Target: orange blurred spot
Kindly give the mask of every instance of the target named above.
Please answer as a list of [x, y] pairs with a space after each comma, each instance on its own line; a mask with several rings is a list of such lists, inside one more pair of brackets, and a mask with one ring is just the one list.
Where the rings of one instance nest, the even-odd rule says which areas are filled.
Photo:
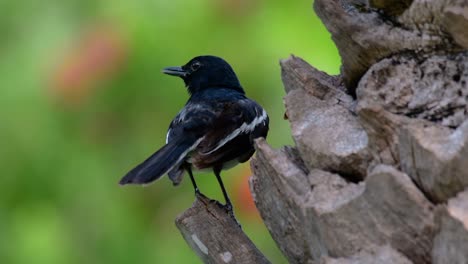
[[242, 171], [240, 175], [236, 177], [236, 181], [234, 187], [234, 194], [235, 206], [240, 209], [241, 213], [249, 217], [254, 218], [260, 220], [260, 216], [254, 202], [252, 195], [250, 191], [249, 182], [250, 177], [252, 173], [248, 165], [244, 165]]
[[212, 2], [217, 13], [219, 13], [221, 18], [236, 20], [242, 19], [250, 15], [259, 9], [259, 7], [261, 0], [225, 0], [221, 1], [217, 0], [213, 0]]
[[52, 91], [58, 98], [62, 102], [68, 105], [78, 105], [87, 99], [92, 93], [93, 88], [95, 88], [98, 81], [107, 78], [113, 73], [122, 65], [125, 55], [125, 47], [123, 38], [119, 33], [109, 26], [95, 26], [78, 38], [77, 44], [69, 50], [52, 74]]

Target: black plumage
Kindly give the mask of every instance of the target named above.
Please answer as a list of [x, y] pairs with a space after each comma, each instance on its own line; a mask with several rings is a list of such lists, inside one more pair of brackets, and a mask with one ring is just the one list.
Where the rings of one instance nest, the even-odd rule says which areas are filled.
[[267, 136], [269, 123], [268, 115], [262, 107], [254, 101], [246, 97], [245, 93], [236, 75], [230, 65], [221, 58], [213, 56], [200, 56], [193, 59], [181, 67], [166, 67], [163, 72], [167, 74], [181, 77], [184, 81], [190, 95], [188, 102], [170, 124], [165, 145], [155, 153], [125, 175], [119, 184], [147, 184], [167, 173], [175, 185], [179, 184], [185, 171], [187, 171], [197, 194], [199, 191], [191, 170], [212, 169], [219, 182], [226, 200], [227, 207], [231, 208], [231, 204], [222, 182], [220, 175], [221, 170], [230, 168], [238, 163], [246, 162], [254, 153], [253, 142], [255, 138]]

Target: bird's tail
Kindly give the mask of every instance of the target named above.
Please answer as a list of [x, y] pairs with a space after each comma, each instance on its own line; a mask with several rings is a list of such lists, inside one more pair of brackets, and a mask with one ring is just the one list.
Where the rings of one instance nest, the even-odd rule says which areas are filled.
[[136, 167], [127, 173], [119, 182], [121, 185], [132, 184], [147, 184], [158, 179], [172, 169], [184, 159], [188, 153], [194, 149], [200, 142], [202, 138], [198, 139], [191, 139], [186, 137], [184, 138], [172, 140]]

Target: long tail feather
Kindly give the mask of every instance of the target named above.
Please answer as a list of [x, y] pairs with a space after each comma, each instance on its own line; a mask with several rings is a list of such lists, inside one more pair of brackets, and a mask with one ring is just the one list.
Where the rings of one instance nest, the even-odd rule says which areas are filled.
[[192, 150], [198, 145], [201, 139], [196, 140], [185, 138], [171, 141], [156, 152], [136, 167], [130, 171], [120, 180], [119, 184], [123, 185], [130, 184], [146, 184], [156, 180], [169, 171], [184, 158]]

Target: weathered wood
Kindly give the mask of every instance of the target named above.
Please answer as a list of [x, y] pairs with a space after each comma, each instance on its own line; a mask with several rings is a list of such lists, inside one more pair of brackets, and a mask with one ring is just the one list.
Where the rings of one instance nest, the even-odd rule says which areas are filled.
[[357, 89], [357, 94], [359, 105], [379, 105], [389, 112], [413, 118], [419, 118], [438, 123], [446, 126], [455, 127], [459, 126], [468, 116], [468, 51], [452, 55], [435, 55], [427, 57], [419, 57], [407, 55], [395, 56], [391, 58], [384, 59], [370, 67], [369, 71], [362, 77]]
[[427, 52], [431, 50], [440, 50], [444, 54], [462, 51], [467, 49], [466, 42], [466, 27], [468, 23], [468, 13], [466, 0], [414, 0], [407, 10], [398, 17], [397, 21], [401, 26], [406, 28], [411, 31], [416, 32], [422, 37], [426, 39], [432, 39], [431, 46], [424, 45], [421, 50]]
[[358, 184], [347, 182], [339, 175], [315, 169], [307, 173], [295, 164], [302, 164], [289, 159], [284, 150], [278, 151], [273, 150], [263, 141], [257, 141], [258, 154], [252, 163], [253, 175], [251, 187], [258, 208], [273, 237], [292, 264], [307, 260], [318, 260], [323, 256], [348, 257], [359, 251], [375, 245], [389, 244], [416, 263], [429, 263], [432, 245], [433, 219], [432, 205], [417, 188], [407, 175], [389, 166], [378, 165], [364, 181]]
[[[331, 76], [314, 68], [300, 58], [293, 56], [280, 62], [285, 90], [286, 116], [291, 123], [292, 133], [296, 146], [273, 150], [263, 139], [256, 142], [257, 154], [251, 164], [254, 175], [251, 179], [250, 186], [257, 207], [273, 238], [290, 263], [442, 263], [468, 263], [468, 212], [468, 160], [468, 50], [468, 2], [463, 0], [314, 0], [314, 9], [332, 35], [342, 59], [341, 76]], [[187, 240], [196, 249], [190, 231]], [[439, 203], [435, 212], [433, 203]]]
[[371, 65], [388, 56], [409, 50], [434, 50], [443, 45], [444, 39], [428, 30], [423, 32], [419, 30], [409, 30], [404, 26], [398, 26], [395, 22], [388, 18], [379, 14], [377, 10], [369, 9], [361, 10], [348, 1], [338, 0], [316, 0], [314, 3], [314, 9], [332, 35], [332, 38], [337, 46], [339, 52], [342, 59], [342, 72], [345, 83], [350, 93], [354, 96], [356, 87], [361, 77]]
[[370, 247], [354, 255], [347, 258], [334, 258], [326, 257], [320, 260], [320, 264], [383, 264], [409, 264], [413, 263], [400, 253], [391, 247], [387, 245], [387, 246]]
[[[388, 166], [377, 166], [362, 184], [355, 186], [349, 184], [340, 191], [322, 201], [325, 205], [317, 206], [314, 200], [309, 201], [311, 208], [307, 211], [314, 225], [317, 238], [327, 250], [329, 255], [344, 257], [349, 256], [360, 250], [376, 245], [389, 244], [417, 263], [427, 263], [430, 259], [430, 250], [432, 246], [432, 235], [433, 223], [432, 206], [406, 175]], [[346, 192], [348, 188], [359, 189], [362, 192]]]
[[188, 244], [196, 253], [204, 263], [253, 263], [270, 263], [260, 251], [255, 246], [242, 230], [235, 219], [234, 220], [218, 202], [211, 200], [204, 196], [199, 195], [191, 208], [190, 208], [176, 218], [176, 224], [181, 233]]
[[286, 115], [290, 121], [293, 137], [304, 161], [308, 168], [318, 168], [343, 173], [354, 179], [364, 179], [368, 163], [370, 159], [367, 149], [368, 140], [367, 135], [355, 116], [350, 111], [339, 105], [326, 102], [310, 95], [304, 90], [293, 90], [285, 97]]
[[[393, 55], [410, 51], [430, 53], [439, 50], [456, 52], [466, 48], [467, 33], [465, 29], [468, 21], [468, 12], [462, 1], [436, 0], [438, 1], [416, 0], [412, 1], [408, 0], [391, 1], [383, 0], [357, 1], [347, 0], [315, 0], [314, 9], [330, 32], [342, 59], [342, 72], [345, 83], [350, 93], [354, 96], [356, 87], [361, 77], [370, 66], [382, 59]], [[387, 14], [382, 16], [381, 12]]]
[[439, 203], [446, 202], [449, 198], [453, 197], [459, 192], [468, 187], [468, 121], [465, 121], [459, 128], [454, 131], [445, 127], [440, 126], [417, 123], [408, 126], [400, 133], [399, 148], [402, 170], [408, 173], [412, 178], [431, 200]]
[[459, 263], [468, 263], [468, 189], [460, 193], [454, 198], [449, 200], [447, 207], [444, 206], [437, 209], [437, 216], [438, 230], [434, 240], [434, 247], [432, 253], [432, 260], [434, 264]]
[[443, 15], [443, 19], [442, 23], [444, 27], [451, 35], [457, 44], [466, 49], [468, 49], [468, 30], [467, 32], [468, 24], [468, 4], [463, 0], [457, 1], [458, 3], [448, 6], [444, 10]]
[[278, 246], [290, 263], [305, 263], [311, 259], [311, 253], [304, 237], [305, 232], [300, 205], [304, 196], [309, 192], [310, 187], [307, 183], [307, 170], [298, 157], [297, 150], [290, 148], [284, 148], [278, 151], [271, 149], [262, 138], [256, 143], [257, 151], [256, 157], [252, 159], [251, 166], [254, 174], [250, 180], [250, 188], [257, 207], [267, 227]]
[[366, 174], [370, 156], [367, 150], [368, 139], [366, 134], [353, 111], [355, 103], [353, 99], [345, 93], [339, 79], [317, 70], [302, 60], [293, 56], [281, 62], [283, 83], [288, 94], [285, 98], [286, 115], [290, 122], [294, 140], [307, 168], [317, 168], [342, 173], [355, 180], [363, 179]]
[[397, 16], [401, 14], [406, 10], [409, 8], [413, 1], [414, 0], [369, 0], [369, 6], [383, 11], [386, 14], [392, 16]]
[[369, 152], [371, 153], [373, 160], [369, 166], [371, 169], [380, 164], [394, 165], [398, 167], [400, 159], [397, 146], [398, 142], [398, 133], [403, 125], [409, 122], [407, 118], [393, 114], [384, 110], [381, 106], [372, 104], [370, 105], [364, 105], [360, 104], [357, 109], [361, 124], [366, 131], [369, 139]]
[[338, 104], [353, 112], [355, 111], [355, 107], [356, 101], [347, 93], [340, 75], [334, 76], [329, 75], [315, 68], [300, 58], [292, 55], [288, 58], [280, 61], [281, 69], [281, 75], [284, 86], [287, 93], [293, 90], [299, 89], [307, 91], [311, 95], [321, 100], [326, 101], [332, 104]]

